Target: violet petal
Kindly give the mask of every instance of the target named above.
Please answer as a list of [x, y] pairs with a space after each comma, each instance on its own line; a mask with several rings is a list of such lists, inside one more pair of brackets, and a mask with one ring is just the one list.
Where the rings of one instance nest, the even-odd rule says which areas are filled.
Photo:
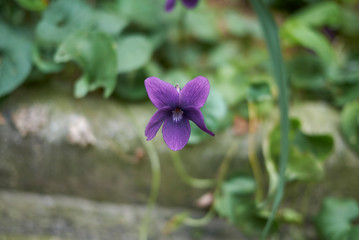
[[169, 148], [174, 151], [177, 151], [182, 149], [187, 143], [189, 139], [191, 131], [190, 126], [189, 120], [185, 117], [182, 118], [182, 120], [177, 122], [173, 121], [172, 117], [167, 117], [163, 124], [162, 131], [164, 140]]
[[150, 77], [145, 80], [145, 87], [148, 95], [151, 101], [154, 105], [155, 107], [159, 109], [166, 106], [173, 107], [171, 108], [176, 107], [179, 103], [179, 95], [177, 91], [174, 86], [170, 84], [155, 77]]
[[203, 116], [200, 110], [192, 107], [190, 107], [185, 109], [185, 114], [188, 119], [193, 121], [200, 129], [209, 134], [212, 136], [216, 135], [208, 129], [205, 124]]
[[201, 108], [205, 103], [209, 94], [210, 88], [209, 82], [207, 78], [200, 76], [198, 76], [186, 84], [183, 88], [180, 93], [180, 106], [183, 108], [190, 107]]
[[168, 12], [172, 11], [175, 5], [176, 1], [177, 0], [167, 0], [165, 6], [165, 10]]
[[150, 120], [145, 130], [145, 136], [147, 137], [147, 141], [149, 141], [155, 137], [158, 131], [162, 124], [165, 120], [171, 113], [171, 108], [169, 107], [164, 107], [155, 112], [155, 113]]
[[196, 4], [197, 6], [199, 0], [182, 0], [182, 3], [188, 8], [192, 8], [196, 7]]

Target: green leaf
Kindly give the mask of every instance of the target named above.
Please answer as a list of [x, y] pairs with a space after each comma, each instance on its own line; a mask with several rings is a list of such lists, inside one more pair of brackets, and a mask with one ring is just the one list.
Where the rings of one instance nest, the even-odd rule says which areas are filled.
[[24, 82], [26, 78], [29, 74], [31, 69], [31, 48], [32, 43], [28, 39], [28, 38], [13, 30], [9, 27], [0, 21], [0, 36], [7, 36], [5, 37], [1, 37], [0, 42], [0, 97], [1, 97], [11, 92]]
[[83, 74], [76, 84], [75, 87], [75, 96], [79, 98], [84, 96], [89, 92], [101, 87], [105, 88], [104, 95], [107, 98], [113, 91], [116, 84], [116, 69], [117, 61], [114, 41], [105, 34], [98, 32], [86, 32], [80, 31], [67, 37], [59, 47], [55, 55], [55, 61], [59, 63], [62, 62], [67, 62], [71, 60], [75, 61], [83, 70]]
[[118, 35], [129, 23], [129, 21], [123, 17], [118, 15], [119, 14], [104, 11], [100, 10], [97, 10], [94, 17], [94, 22], [95, 28], [99, 31], [106, 33], [109, 35]]
[[94, 15], [95, 13], [93, 9], [83, 1], [79, 0], [54, 0], [44, 12], [41, 20], [38, 24], [36, 28], [36, 33], [38, 41], [44, 46], [56, 46], [60, 44], [63, 40], [71, 34], [81, 30], [85, 30], [90, 29], [93, 24]]
[[240, 228], [244, 232], [251, 235], [258, 235], [258, 229], [263, 228], [266, 219], [260, 216], [259, 211], [254, 202], [253, 197], [255, 189], [255, 182], [253, 178], [247, 177], [235, 177], [224, 182], [221, 187], [221, 193], [215, 196], [215, 208], [219, 215], [228, 219], [228, 221]]
[[339, 27], [342, 23], [342, 14], [338, 5], [333, 2], [321, 2], [319, 3], [310, 5], [293, 16], [287, 19], [282, 28], [282, 37], [291, 45], [300, 45], [315, 51], [327, 68], [332, 68], [335, 60], [334, 52], [329, 42], [319, 31], [314, 28], [324, 26]]
[[247, 90], [249, 85], [248, 81], [248, 77], [244, 74], [239, 73], [237, 67], [233, 65], [229, 64], [225, 64], [218, 67], [215, 80], [216, 78], [215, 86], [217, 90], [221, 93], [224, 99], [229, 106], [234, 106], [241, 101], [246, 99]]
[[282, 30], [282, 36], [292, 45], [300, 45], [310, 49], [316, 52], [326, 67], [331, 67], [335, 59], [334, 52], [328, 40], [319, 32], [306, 25], [299, 21], [293, 21], [288, 21], [283, 25]]
[[264, 35], [265, 40], [270, 54], [270, 59], [272, 64], [273, 72], [278, 88], [279, 92], [280, 127], [281, 131], [280, 140], [281, 151], [279, 163], [279, 182], [276, 194], [274, 198], [272, 210], [264, 229], [261, 235], [261, 239], [265, 239], [270, 230], [283, 195], [285, 186], [285, 172], [288, 160], [289, 150], [289, 144], [288, 135], [289, 133], [288, 106], [287, 83], [284, 71], [284, 66], [282, 57], [277, 25], [268, 9], [261, 0], [251, 0], [251, 5], [259, 18]]
[[22, 7], [28, 10], [33, 11], [42, 11], [47, 7], [48, 3], [48, 1], [46, 0], [16, 0], [17, 3]]
[[358, 121], [359, 115], [359, 102], [353, 102], [346, 104], [343, 110], [342, 110], [340, 122], [341, 131], [344, 137], [347, 142], [355, 151], [359, 153], [359, 119]]
[[[334, 145], [334, 141], [331, 135], [311, 135], [303, 133], [300, 129], [301, 125], [298, 119], [291, 119], [291, 126], [289, 134], [289, 139], [291, 147], [289, 154], [289, 159], [286, 174], [288, 180], [298, 180], [309, 181], [318, 180], [322, 178], [324, 174], [324, 162], [332, 152]], [[279, 145], [279, 141], [280, 129], [277, 125], [270, 134], [270, 146], [271, 158], [277, 164], [280, 150]]]
[[116, 49], [117, 55], [117, 72], [122, 73], [132, 71], [140, 68], [144, 66], [150, 59], [152, 55], [153, 49], [150, 41], [145, 37], [141, 35], [133, 35], [129, 36], [121, 37], [116, 44], [117, 45]]
[[303, 9], [290, 18], [288, 19], [292, 20], [292, 19], [300, 22], [304, 25], [312, 27], [328, 26], [337, 27], [342, 23], [342, 15], [341, 10], [339, 6], [336, 2], [330, 1], [324, 1], [315, 4], [311, 4], [307, 7]]
[[359, 238], [359, 228], [354, 226], [351, 222], [359, 217], [359, 205], [355, 200], [351, 199], [339, 199], [328, 197], [324, 201], [318, 214], [315, 219], [316, 225], [319, 232], [324, 239], [329, 240], [342, 240], [349, 239], [353, 240]]
[[[213, 132], [217, 132], [218, 131], [228, 123], [228, 108], [221, 94], [214, 89], [212, 89], [207, 100], [206, 104], [201, 109], [207, 128]], [[210, 135], [206, 133], [201, 130], [191, 121], [191, 135], [189, 140], [189, 144], [195, 144], [203, 141], [211, 137]]]
[[229, 180], [225, 181], [221, 187], [222, 187], [222, 191], [227, 194], [235, 194], [244, 195], [253, 194], [255, 190], [255, 183], [252, 178], [246, 177], [237, 177]]
[[[60, 71], [63, 69], [63, 65], [55, 63], [53, 60], [53, 55], [52, 51], [42, 54], [38, 46], [34, 46], [33, 49], [32, 56], [34, 64], [41, 72], [46, 73], [55, 73]], [[49, 56], [49, 55], [51, 55], [51, 60]]]

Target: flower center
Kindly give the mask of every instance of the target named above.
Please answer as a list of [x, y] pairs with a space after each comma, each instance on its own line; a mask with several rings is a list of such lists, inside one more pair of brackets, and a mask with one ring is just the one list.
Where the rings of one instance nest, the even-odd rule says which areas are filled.
[[183, 113], [183, 111], [179, 108], [178, 107], [176, 108], [172, 111], [172, 117], [174, 122], [178, 122], [182, 119]]

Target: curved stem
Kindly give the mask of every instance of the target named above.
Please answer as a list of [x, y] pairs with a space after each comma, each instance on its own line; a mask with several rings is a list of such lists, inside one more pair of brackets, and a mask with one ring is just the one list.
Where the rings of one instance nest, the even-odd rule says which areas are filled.
[[145, 216], [143, 218], [142, 223], [140, 227], [139, 240], [147, 240], [148, 236], [148, 231], [149, 219], [152, 212], [154, 208], [158, 195], [160, 183], [161, 174], [160, 169], [160, 161], [157, 152], [152, 143], [146, 141], [143, 135], [144, 130], [141, 126], [136, 120], [136, 118], [128, 106], [127, 105], [127, 109], [136, 126], [137, 134], [140, 139], [146, 150], [150, 160], [152, 176], [151, 185], [151, 190], [147, 205]]
[[200, 179], [194, 178], [188, 175], [184, 168], [183, 164], [182, 163], [178, 152], [170, 151], [170, 154], [173, 161], [174, 166], [181, 179], [186, 183], [191, 186], [195, 188], [210, 188], [214, 186], [215, 185], [215, 181], [211, 179]]
[[257, 157], [256, 150], [255, 133], [256, 129], [254, 122], [256, 118], [256, 113], [255, 104], [250, 101], [248, 101], [249, 121], [249, 126], [248, 145], [248, 149], [249, 159], [253, 173], [256, 183], [256, 191], [255, 196], [257, 204], [263, 200], [263, 196], [264, 190], [262, 174], [259, 161]]
[[[231, 161], [235, 152], [237, 144], [234, 140], [228, 150], [224, 158], [218, 171], [218, 177], [215, 190], [214, 192], [214, 196], [216, 196], [220, 191], [222, 183], [227, 172]], [[203, 226], [209, 223], [213, 218], [215, 214], [215, 202], [213, 202], [211, 207], [210, 209], [204, 217], [197, 219], [193, 219], [195, 218], [188, 217], [184, 220], [184, 224], [189, 225], [187, 226], [198, 227]]]
[[148, 200], [146, 212], [141, 225], [140, 230], [140, 240], [147, 240], [148, 231], [149, 219], [150, 216], [152, 212], [156, 202], [159, 190], [160, 182], [160, 164], [159, 157], [152, 143], [147, 142], [143, 141], [143, 143], [147, 152], [148, 153], [151, 165], [152, 176], [151, 187], [151, 191], [150, 196]]

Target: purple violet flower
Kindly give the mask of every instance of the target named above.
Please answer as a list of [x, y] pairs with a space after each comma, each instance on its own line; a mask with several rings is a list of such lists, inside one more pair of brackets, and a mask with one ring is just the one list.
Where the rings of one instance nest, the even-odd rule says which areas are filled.
[[186, 84], [181, 91], [178, 85], [174, 86], [155, 77], [150, 77], [145, 80], [145, 86], [149, 97], [154, 106], [158, 109], [149, 122], [145, 130], [145, 135], [149, 141], [155, 137], [163, 122], [162, 132], [164, 141], [172, 151], [176, 151], [181, 150], [187, 143], [189, 139], [191, 131], [189, 120], [193, 121], [201, 130], [213, 136], [215, 135], [206, 127], [203, 116], [200, 109], [205, 103], [209, 94], [210, 88], [209, 82], [207, 78], [200, 76], [198, 76]]
[[[187, 7], [188, 8], [192, 8], [196, 7], [196, 4], [197, 6], [199, 0], [182, 0], [183, 5]], [[165, 10], [168, 12], [172, 11], [176, 3], [176, 0], [167, 0], [165, 6]]]

